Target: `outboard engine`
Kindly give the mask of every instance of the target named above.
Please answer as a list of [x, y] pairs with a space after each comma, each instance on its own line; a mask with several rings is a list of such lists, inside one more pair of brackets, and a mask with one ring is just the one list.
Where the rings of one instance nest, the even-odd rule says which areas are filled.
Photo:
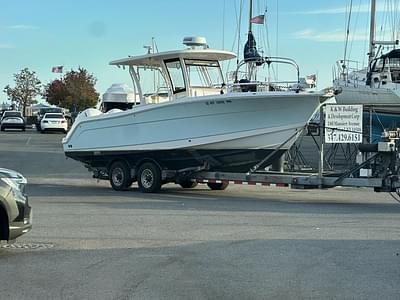
[[112, 86], [103, 94], [101, 106], [101, 110], [105, 113], [113, 109], [125, 110], [130, 109], [136, 104], [140, 104], [140, 102], [136, 100], [136, 96], [133, 89], [129, 88], [127, 84], [112, 84]]

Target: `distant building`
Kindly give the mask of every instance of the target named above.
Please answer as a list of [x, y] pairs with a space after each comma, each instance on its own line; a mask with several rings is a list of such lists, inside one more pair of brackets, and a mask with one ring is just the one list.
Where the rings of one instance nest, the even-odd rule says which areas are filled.
[[0, 109], [1, 111], [5, 110], [9, 110], [11, 108], [11, 104], [6, 102], [4, 102], [0, 105]]
[[41, 103], [39, 103], [37, 104], [32, 105], [32, 115], [37, 115], [39, 113], [40, 109], [44, 108], [48, 108], [52, 106]]
[[67, 109], [58, 107], [54, 105], [51, 105], [43, 103], [39, 103], [31, 106], [33, 116], [38, 115], [41, 109], [52, 108], [60, 108], [64, 114], [69, 114], [69, 110]]

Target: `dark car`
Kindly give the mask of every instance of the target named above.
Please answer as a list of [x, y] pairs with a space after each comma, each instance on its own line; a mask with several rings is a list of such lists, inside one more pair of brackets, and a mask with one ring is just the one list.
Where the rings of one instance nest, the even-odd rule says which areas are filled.
[[25, 233], [31, 230], [32, 225], [31, 216], [31, 208], [28, 203], [28, 198], [25, 192], [27, 181], [24, 176], [17, 172], [12, 170], [0, 168], [0, 241], [3, 240], [10, 241], [15, 239]]
[[18, 111], [4, 111], [0, 121], [0, 127], [1, 131], [5, 131], [4, 130], [9, 128], [14, 129], [20, 129], [23, 131], [25, 131], [26, 124], [25, 119], [22, 115], [22, 113]]

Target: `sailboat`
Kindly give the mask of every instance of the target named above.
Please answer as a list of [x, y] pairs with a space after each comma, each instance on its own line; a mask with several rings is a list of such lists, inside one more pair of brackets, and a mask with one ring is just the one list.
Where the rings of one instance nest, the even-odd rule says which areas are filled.
[[[228, 86], [221, 69], [221, 62], [237, 57], [233, 52], [211, 49], [204, 37], [186, 37], [183, 42], [186, 49], [154, 53], [113, 60], [110, 65], [128, 69], [134, 84], [133, 88], [140, 104], [135, 103], [131, 109], [116, 113], [83, 112], [62, 142], [64, 151], [66, 156], [82, 162], [99, 178], [108, 178], [115, 189], [122, 189], [137, 180], [140, 188], [144, 191], [157, 191], [163, 182], [177, 181], [178, 174], [194, 169], [198, 170], [246, 172], [262, 160], [261, 168], [269, 165], [291, 147], [323, 100], [323, 94], [296, 89], [281, 91], [270, 91], [265, 89], [265, 84], [253, 81], [249, 76], [247, 83], [238, 82]], [[164, 81], [149, 93], [145, 89], [156, 85], [146, 86], [142, 81], [146, 71], [157, 72]], [[251, 58], [245, 56], [245, 60], [252, 65], [264, 63], [268, 60], [260, 56]], [[248, 41], [250, 49], [254, 50], [255, 44]]]
[[[366, 119], [372, 121], [372, 131], [370, 135], [371, 142], [375, 142], [381, 135], [382, 129], [392, 127], [400, 127], [400, 49], [395, 49], [395, 46], [399, 44], [399, 40], [393, 41], [376, 41], [375, 36], [376, 0], [371, 0], [370, 32], [369, 43], [368, 64], [368, 68], [359, 69], [353, 68], [350, 60], [341, 60], [337, 62], [337, 73], [333, 82], [336, 95], [335, 97], [338, 104], [363, 104], [365, 112], [369, 114]], [[382, 46], [393, 46], [392, 50], [386, 53], [381, 53]]]

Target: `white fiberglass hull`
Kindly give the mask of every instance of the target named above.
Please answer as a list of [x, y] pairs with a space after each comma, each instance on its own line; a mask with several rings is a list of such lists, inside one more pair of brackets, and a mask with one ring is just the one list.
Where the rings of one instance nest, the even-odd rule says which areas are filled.
[[66, 155], [87, 163], [91, 160], [91, 156], [111, 155], [111, 153], [150, 153], [160, 152], [164, 153], [185, 150], [190, 152], [199, 151], [205, 155], [209, 153], [226, 153], [232, 151], [243, 153], [249, 150], [267, 150], [271, 151], [279, 148], [281, 152], [290, 148], [319, 105], [320, 94], [306, 93], [237, 93], [224, 95], [182, 99], [162, 104], [137, 106], [130, 110], [124, 112], [87, 118], [74, 124], [71, 130], [63, 141], [63, 145]]

